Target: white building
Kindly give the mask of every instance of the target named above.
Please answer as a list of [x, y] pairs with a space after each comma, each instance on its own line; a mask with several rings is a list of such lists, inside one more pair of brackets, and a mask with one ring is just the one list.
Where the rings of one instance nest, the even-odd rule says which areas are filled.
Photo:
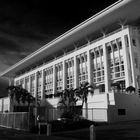
[[[51, 95], [62, 90], [68, 88], [76, 88], [83, 82], [87, 81], [95, 87], [94, 96], [89, 95], [88, 102], [88, 108], [91, 108], [88, 113], [88, 118], [98, 121], [109, 121], [132, 120], [140, 119], [140, 100], [137, 93], [129, 95], [124, 92], [127, 87], [132, 86], [136, 88], [136, 90], [140, 89], [140, 17], [140, 0], [119, 0], [119, 1], [108, 7], [85, 21], [70, 30], [52, 41], [33, 53], [11, 67], [2, 73], [1, 76], [9, 78], [11, 84], [13, 80], [15, 85], [21, 85], [34, 95], [36, 97], [47, 100], [53, 107], [57, 107], [57, 105], [59, 98]], [[119, 82], [122, 90], [118, 92], [113, 92], [111, 89], [111, 83]], [[78, 105], [80, 105], [79, 101]]]

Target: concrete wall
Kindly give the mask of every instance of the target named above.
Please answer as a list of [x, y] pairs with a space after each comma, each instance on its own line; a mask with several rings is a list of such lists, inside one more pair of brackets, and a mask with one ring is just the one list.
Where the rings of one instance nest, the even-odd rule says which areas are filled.
[[10, 111], [10, 98], [8, 97], [4, 97], [6, 98], [1, 98], [0, 101], [0, 112]]
[[82, 116], [90, 120], [100, 122], [106, 122], [108, 120], [107, 117], [107, 113], [108, 103], [107, 94], [94, 94], [96, 95], [91, 96], [93, 95], [89, 95], [88, 98], [88, 108], [86, 111], [86, 107], [84, 103], [83, 110], [82, 114], [83, 112]]
[[114, 95], [115, 101], [115, 105], [109, 105], [108, 108], [108, 121], [111, 122], [127, 121], [134, 120], [140, 120], [140, 97], [136, 94], [125, 94], [115, 93]]

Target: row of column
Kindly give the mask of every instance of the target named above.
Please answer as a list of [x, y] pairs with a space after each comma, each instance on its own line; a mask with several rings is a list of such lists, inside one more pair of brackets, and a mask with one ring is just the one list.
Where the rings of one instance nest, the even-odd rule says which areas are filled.
[[[104, 68], [105, 72], [105, 91], [108, 92], [109, 88], [108, 84], [109, 86], [108, 67], [109, 69], [107, 59], [106, 47], [103, 47], [104, 56], [105, 70]], [[87, 56], [87, 62], [88, 76], [88, 80], [89, 84], [92, 84], [92, 75], [91, 62], [92, 64], [91, 60], [91, 56], [90, 51], [88, 51], [86, 52]], [[77, 88], [78, 86], [78, 65], [77, 56], [74, 56], [74, 88]], [[67, 85], [66, 84], [66, 66], [65, 59], [62, 63], [63, 68], [62, 72], [63, 70], [63, 90], [65, 89]], [[56, 93], [56, 67], [54, 64], [53, 69], [53, 94]], [[44, 70], [40, 71], [42, 72], [41, 81], [41, 99], [45, 98], [44, 97]], [[35, 97], [37, 94], [37, 85], [38, 87], [37, 83], [38, 73], [37, 71], [35, 74], [35, 90], [34, 88]], [[31, 78], [29, 75], [29, 87], [28, 89], [30, 93], [31, 91]], [[25, 79], [24, 77], [23, 88], [25, 88]]]
[[[110, 81], [111, 82], [109, 75], [110, 68], [108, 60], [107, 49], [105, 45], [105, 43], [102, 45], [103, 51], [104, 67], [105, 89], [106, 94], [110, 89], [110, 83], [111, 85]], [[124, 36], [122, 37], [121, 37], [123, 52], [124, 52], [124, 56], [125, 72], [125, 76], [126, 76], [125, 78], [126, 84], [129, 83], [129, 72], [128, 65], [127, 52], [127, 48], [126, 48]], [[90, 51], [89, 49], [87, 52], [86, 50], [87, 58], [87, 62], [88, 76], [88, 80], [89, 84], [92, 84], [92, 80], [93, 74], [91, 66], [92, 65], [92, 61]], [[77, 88], [78, 86], [78, 65], [77, 56], [75, 55], [73, 59], [74, 59], [74, 88]], [[67, 88], [66, 87], [66, 64], [64, 59], [62, 63], [63, 71], [63, 89]], [[56, 67], [57, 66], [53, 65], [53, 94], [56, 93]], [[42, 74], [41, 87], [41, 99], [45, 98], [44, 97], [44, 70], [42, 70]], [[37, 89], [37, 73], [39, 72], [36, 72], [35, 75], [35, 95], [36, 97]], [[31, 90], [31, 79], [29, 76], [29, 93]], [[22, 88], [25, 88], [25, 77], [24, 80], [24, 87]]]

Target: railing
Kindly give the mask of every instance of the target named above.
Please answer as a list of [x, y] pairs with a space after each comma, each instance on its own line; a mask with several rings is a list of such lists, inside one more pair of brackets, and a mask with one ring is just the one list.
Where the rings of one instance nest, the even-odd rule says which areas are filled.
[[29, 113], [25, 112], [9, 112], [7, 113], [0, 113], [0, 126], [8, 128], [12, 128], [22, 130], [29, 130]]

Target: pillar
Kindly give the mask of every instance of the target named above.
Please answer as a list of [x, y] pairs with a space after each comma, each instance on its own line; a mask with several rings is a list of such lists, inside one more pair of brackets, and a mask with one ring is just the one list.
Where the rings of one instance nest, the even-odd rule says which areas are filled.
[[107, 49], [104, 43], [103, 47], [103, 51], [104, 65], [104, 77], [105, 89], [105, 93], [108, 93], [110, 90], [111, 83], [110, 74], [110, 70], [108, 60], [108, 54]]
[[41, 85], [41, 100], [44, 99], [44, 70], [42, 70], [42, 74]]
[[26, 81], [24, 76], [23, 81], [23, 87], [21, 88], [25, 89], [25, 83]]
[[29, 93], [31, 93], [31, 75], [29, 75]]
[[35, 84], [34, 88], [35, 86], [34, 92], [35, 102], [35, 106], [37, 106], [37, 80], [38, 72], [36, 72], [35, 75]]
[[[130, 62], [131, 64], [129, 57], [128, 51], [128, 47], [126, 46], [124, 37], [125, 36], [121, 37], [122, 43], [123, 54], [125, 54], [123, 56], [124, 60], [124, 64], [125, 78], [125, 86], [127, 87], [131, 85], [132, 83], [132, 77], [131, 68], [130, 70], [131, 65]], [[130, 48], [130, 44], [129, 42], [129, 46]]]
[[54, 64], [53, 69], [53, 94], [57, 93], [56, 92], [56, 68]]
[[78, 65], [77, 58], [78, 57], [74, 56], [74, 87], [75, 89], [78, 88]]
[[63, 90], [67, 89], [66, 88], [66, 70], [65, 59], [63, 62]]
[[89, 49], [87, 52], [87, 62], [88, 76], [88, 82], [91, 86], [92, 82], [92, 75], [91, 62], [91, 57]]

